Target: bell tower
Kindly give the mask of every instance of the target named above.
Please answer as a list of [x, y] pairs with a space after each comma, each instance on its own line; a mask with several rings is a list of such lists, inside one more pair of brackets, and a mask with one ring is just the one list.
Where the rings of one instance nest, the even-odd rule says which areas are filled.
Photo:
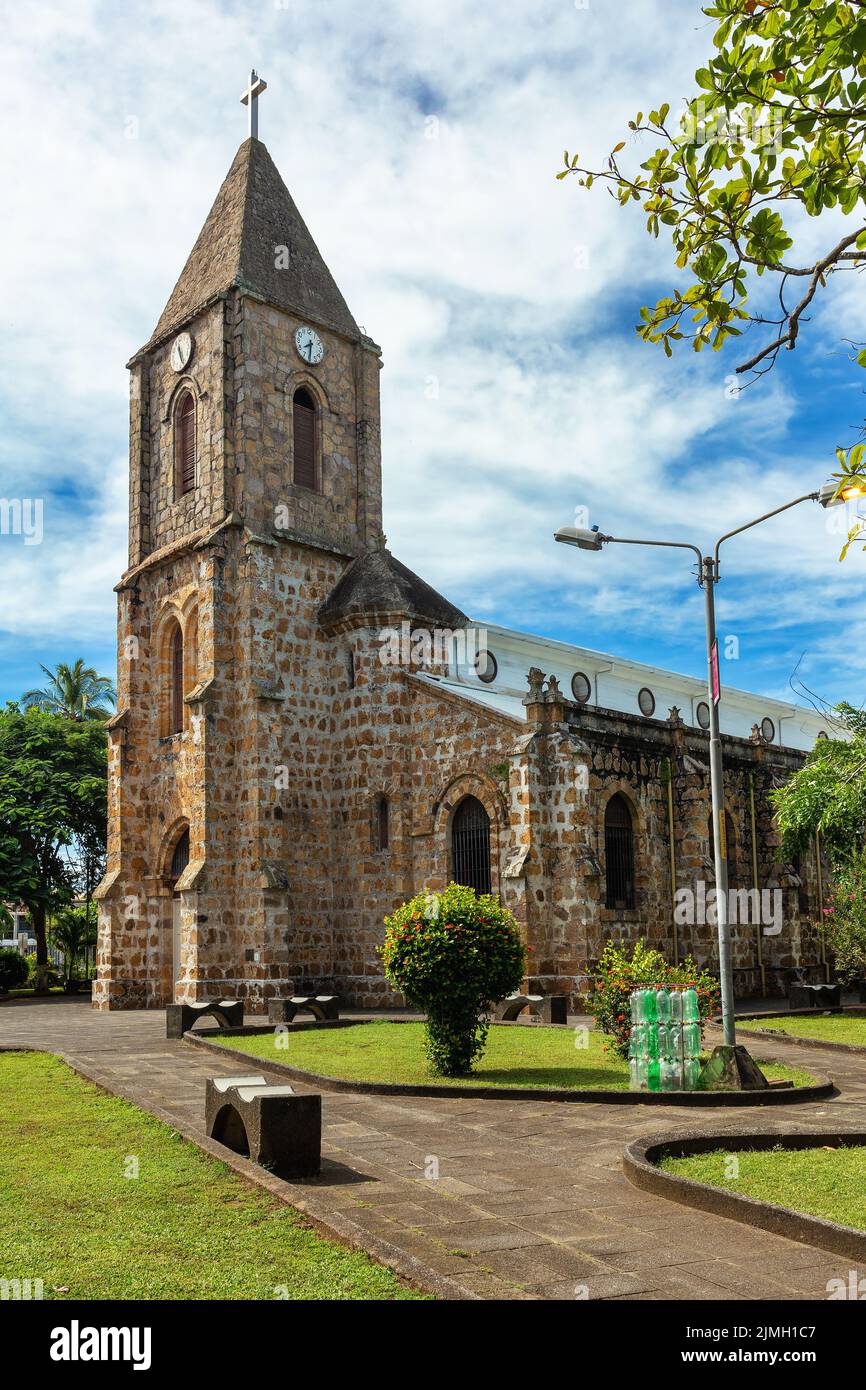
[[266, 85], [253, 71], [241, 100], [248, 108], [249, 136], [241, 145], [151, 337], [130, 361], [129, 563], [118, 592], [118, 712], [109, 725], [109, 851], [107, 872], [97, 892], [101, 905], [96, 1008], [143, 1007], [210, 997], [243, 997], [252, 1011], [264, 1009], [267, 996], [293, 986], [299, 970], [326, 976], [332, 959], [328, 720], [335, 665], [345, 660], [317, 624], [317, 613], [350, 562], [378, 545], [381, 534], [379, 348], [360, 331], [258, 132], [258, 100]]

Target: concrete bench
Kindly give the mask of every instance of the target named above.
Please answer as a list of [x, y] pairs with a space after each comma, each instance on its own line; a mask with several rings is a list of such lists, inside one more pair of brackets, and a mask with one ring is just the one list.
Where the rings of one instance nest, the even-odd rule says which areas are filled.
[[514, 993], [497, 1003], [494, 1010], [494, 1018], [498, 1021], [515, 1021], [524, 1008], [529, 1008], [534, 1015], [540, 1017], [544, 1022], [564, 1025], [567, 1021], [568, 995], [529, 995]]
[[166, 1008], [166, 1038], [181, 1038], [185, 1032], [190, 1031], [198, 1018], [209, 1014], [215, 1018], [220, 1028], [242, 1027], [244, 1014], [243, 1002], [234, 1000], [213, 1000], [186, 1004], [172, 1004]]
[[828, 1008], [839, 1007], [841, 1003], [841, 985], [792, 983], [789, 990], [788, 1001], [791, 1009]]
[[318, 1020], [339, 1020], [339, 995], [317, 995], [315, 996], [294, 996], [290, 998], [272, 999], [268, 1001], [268, 1020], [273, 1023], [291, 1023], [298, 1012], [310, 1012]]
[[206, 1090], [206, 1132], [209, 1137], [280, 1176], [287, 1178], [308, 1177], [319, 1173], [321, 1164], [321, 1096], [317, 1094], [298, 1095], [290, 1085], [269, 1085], [264, 1076], [254, 1074], [208, 1079]]

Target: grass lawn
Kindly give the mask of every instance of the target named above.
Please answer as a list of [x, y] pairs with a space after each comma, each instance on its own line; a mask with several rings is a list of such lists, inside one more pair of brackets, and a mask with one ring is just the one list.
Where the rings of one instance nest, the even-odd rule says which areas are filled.
[[[866, 1148], [853, 1146], [839, 1149], [816, 1148], [797, 1151], [786, 1151], [780, 1148], [764, 1152], [725, 1150], [682, 1158], [668, 1158], [659, 1163], [661, 1168], [680, 1177], [689, 1178], [860, 1229], [866, 1229]], [[740, 1173], [734, 1179], [725, 1177], [731, 1154], [737, 1154]]]
[[[271, 1299], [287, 1295], [291, 1299], [400, 1299], [424, 1297], [400, 1285], [395, 1275], [365, 1255], [324, 1238], [305, 1225], [300, 1213], [253, 1188], [140, 1109], [91, 1085], [54, 1057], [33, 1053], [0, 1053], [2, 1116], [0, 1127], [0, 1271], [4, 1278], [43, 1279], [44, 1298], [97, 1299]], [[138, 1177], [126, 1176], [132, 1157], [138, 1161]]]
[[860, 1015], [834, 1015], [809, 1017], [801, 1016], [789, 1018], [770, 1018], [763, 1020], [738, 1021], [737, 1028], [746, 1031], [760, 1029], [800, 1038], [866, 1046], [866, 1014]]
[[[605, 1036], [592, 1030], [576, 1035], [589, 1042], [587, 1047], [576, 1047], [573, 1030], [531, 1025], [491, 1027], [486, 1050], [471, 1077], [450, 1080], [432, 1075], [424, 1051], [424, 1028], [422, 1023], [392, 1023], [381, 1021], [340, 1028], [266, 1034], [249, 1037], [223, 1038], [207, 1034], [225, 1046], [327, 1076], [349, 1080], [409, 1084], [476, 1085], [589, 1089], [628, 1089], [629, 1077], [627, 1063], [604, 1050]], [[769, 1079], [791, 1079], [797, 1084], [809, 1084], [814, 1078], [807, 1072], [775, 1063], [762, 1067]]]

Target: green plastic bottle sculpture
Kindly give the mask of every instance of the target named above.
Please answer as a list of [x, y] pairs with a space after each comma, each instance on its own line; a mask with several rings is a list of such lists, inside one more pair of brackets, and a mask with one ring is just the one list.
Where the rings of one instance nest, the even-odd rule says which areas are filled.
[[697, 994], [694, 988], [689, 988], [684, 992], [683, 999], [683, 1017], [685, 1021], [692, 1022], [698, 1021], [699, 1017], [698, 999]]
[[647, 1068], [647, 1086], [649, 1091], [659, 1091], [661, 1082], [660, 1079], [660, 1064], [658, 1058], [650, 1058]]
[[692, 1090], [696, 1089], [701, 1067], [700, 1060], [696, 1057], [691, 1058], [686, 1058], [683, 1063], [683, 1069], [684, 1089], [688, 1090]]

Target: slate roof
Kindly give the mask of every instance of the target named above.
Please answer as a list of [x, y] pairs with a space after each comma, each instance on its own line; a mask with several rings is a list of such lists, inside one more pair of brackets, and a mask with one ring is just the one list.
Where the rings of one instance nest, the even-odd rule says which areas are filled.
[[350, 564], [318, 613], [324, 623], [353, 615], [380, 614], [400, 614], [427, 619], [432, 626], [451, 629], [462, 627], [470, 621], [465, 614], [399, 561], [385, 548], [367, 551]]
[[[263, 142], [249, 138], [241, 144], [147, 347], [177, 329], [215, 296], [235, 286], [251, 292], [269, 302], [354, 338], [362, 336], [331, 274]], [[289, 267], [277, 269], [277, 248], [289, 247]]]

